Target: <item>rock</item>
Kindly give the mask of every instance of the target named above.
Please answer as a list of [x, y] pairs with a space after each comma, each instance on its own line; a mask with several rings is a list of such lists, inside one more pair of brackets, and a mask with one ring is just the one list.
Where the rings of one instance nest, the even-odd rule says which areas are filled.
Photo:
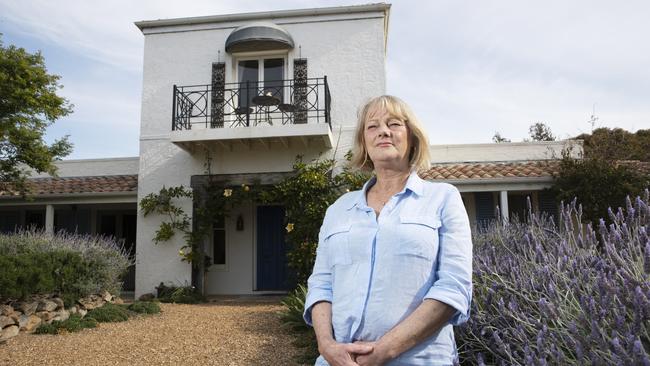
[[116, 304], [122, 304], [125, 302], [119, 297], [114, 297], [113, 299], [113, 303]]
[[0, 329], [6, 327], [10, 325], [14, 325], [15, 323], [14, 319], [10, 318], [12, 317], [4, 316], [0, 316]]
[[139, 298], [138, 297], [139, 301], [150, 301], [154, 299], [155, 297], [152, 293], [142, 294]]
[[86, 315], [88, 311], [84, 309], [78, 309], [77, 311], [79, 315], [83, 318]]
[[19, 319], [22, 314], [19, 312], [13, 312], [8, 316], [13, 319], [16, 324], [18, 323]]
[[51, 322], [54, 316], [53, 313], [46, 311], [41, 311], [34, 314], [43, 320], [43, 322]]
[[0, 315], [5, 316], [10, 316], [10, 314], [14, 312], [14, 308], [12, 306], [6, 305], [0, 305]]
[[87, 310], [91, 310], [95, 308], [96, 307], [95, 303], [92, 298], [88, 297], [80, 299], [76, 302], [83, 308]]
[[54, 313], [54, 318], [53, 316], [52, 321], [63, 321], [67, 320], [70, 316], [70, 313], [66, 310], [61, 310], [61, 311]]
[[78, 310], [77, 306], [73, 306], [75, 305], [71, 306], [68, 310], [70, 314], [75, 314], [79, 311]]
[[38, 312], [45, 311], [50, 312], [56, 310], [58, 306], [55, 302], [48, 300], [43, 300], [39, 301], [37, 310]]
[[104, 301], [109, 302], [113, 299], [113, 297], [108, 291], [104, 290], [103, 290], [100, 295], [101, 297]]
[[8, 340], [8, 339], [16, 336], [19, 332], [19, 327], [15, 325], [12, 325], [5, 328], [3, 328], [0, 334], [0, 341], [4, 341]]
[[63, 309], [64, 307], [64, 303], [62, 299], [57, 297], [53, 298], [52, 297], [51, 301], [57, 304], [57, 310], [59, 309]]
[[24, 302], [20, 303], [18, 308], [22, 313], [26, 315], [30, 315], [34, 314], [37, 310], [38, 306], [38, 302]]
[[28, 322], [29, 318], [29, 316], [22, 314], [19, 318], [18, 323], [17, 323], [20, 329], [22, 330]]
[[31, 315], [29, 316], [28, 316], [26, 321], [24, 325], [20, 324], [20, 329], [27, 332], [32, 332], [42, 324], [42, 319], [35, 315]]

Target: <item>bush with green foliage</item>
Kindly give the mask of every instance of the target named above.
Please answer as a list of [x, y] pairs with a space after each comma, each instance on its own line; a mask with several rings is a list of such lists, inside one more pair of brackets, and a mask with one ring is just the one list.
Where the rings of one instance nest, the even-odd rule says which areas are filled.
[[129, 314], [126, 308], [115, 304], [107, 303], [102, 306], [91, 310], [87, 313], [85, 318], [89, 318], [94, 319], [98, 322], [120, 322], [128, 320]]
[[157, 291], [157, 297], [160, 302], [167, 303], [173, 303], [194, 304], [204, 302], [206, 301], [205, 297], [193, 286], [181, 286], [165, 285], [164, 283], [160, 283], [160, 285], [156, 287]]
[[303, 314], [307, 290], [306, 286], [301, 284], [281, 302], [284, 307], [280, 314], [283, 326], [291, 331], [294, 338], [293, 345], [303, 350], [296, 361], [301, 364], [313, 364], [319, 355], [316, 338], [313, 328], [307, 325], [303, 319]]
[[565, 154], [560, 161], [559, 169], [554, 175], [554, 182], [552, 190], [558, 201], [571, 202], [575, 197], [583, 207], [583, 218], [589, 222], [597, 223], [600, 218], [609, 219], [608, 208], [622, 206], [627, 195], [640, 195], [646, 187], [650, 187], [650, 177], [641, 174], [623, 165], [618, 165], [614, 162], [598, 158], [574, 159]]
[[54, 321], [50, 324], [42, 324], [33, 332], [36, 334], [58, 334], [63, 331], [70, 332], [77, 332], [83, 329], [88, 328], [94, 328], [97, 326], [97, 322], [95, 319], [87, 317], [82, 318], [79, 314], [72, 314], [67, 320], [63, 321]]
[[158, 303], [150, 301], [135, 301], [134, 303], [130, 304], [126, 307], [129, 311], [142, 314], [156, 314], [160, 313], [160, 307]]
[[24, 231], [11, 234], [0, 234], [0, 299], [23, 298], [33, 294], [57, 293], [62, 297], [67, 307], [82, 297], [105, 290], [111, 293], [119, 293], [121, 286], [120, 278], [130, 264], [128, 254], [114, 239], [63, 233], [53, 235], [35, 231]]
[[[314, 161], [305, 164], [299, 156], [293, 166], [293, 174], [274, 186], [271, 190], [262, 192], [260, 200], [268, 202], [282, 202], [285, 208], [285, 218], [287, 225], [287, 231], [285, 238], [288, 247], [287, 252], [287, 265], [294, 272], [296, 284], [301, 284], [306, 282], [313, 268], [318, 240], [318, 234], [328, 207], [333, 203], [343, 194], [347, 192], [360, 189], [366, 181], [370, 178], [369, 174], [353, 170], [345, 166], [335, 175], [336, 161], [332, 159]], [[348, 161], [351, 154], [347, 154]]]

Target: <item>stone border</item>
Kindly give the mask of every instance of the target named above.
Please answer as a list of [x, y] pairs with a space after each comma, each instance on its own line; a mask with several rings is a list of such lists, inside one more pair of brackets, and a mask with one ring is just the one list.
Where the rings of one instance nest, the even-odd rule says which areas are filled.
[[18, 335], [20, 331], [31, 333], [35, 331], [41, 324], [50, 324], [54, 321], [65, 321], [73, 314], [80, 314], [82, 318], [86, 315], [89, 310], [101, 307], [107, 303], [123, 304], [123, 300], [118, 297], [114, 297], [105, 290], [99, 294], [94, 294], [78, 300], [76, 304], [67, 309], [65, 309], [63, 300], [57, 295], [32, 295], [26, 300], [22, 301], [12, 300], [0, 305], [0, 343], [4, 343], [9, 339]]

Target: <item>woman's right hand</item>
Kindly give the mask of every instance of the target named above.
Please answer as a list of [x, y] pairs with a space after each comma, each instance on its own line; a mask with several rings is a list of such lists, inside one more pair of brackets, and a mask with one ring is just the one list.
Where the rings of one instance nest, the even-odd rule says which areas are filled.
[[367, 354], [373, 351], [373, 347], [369, 345], [346, 343], [339, 343], [333, 340], [323, 345], [319, 345], [319, 352], [331, 366], [359, 366], [355, 361], [357, 355]]

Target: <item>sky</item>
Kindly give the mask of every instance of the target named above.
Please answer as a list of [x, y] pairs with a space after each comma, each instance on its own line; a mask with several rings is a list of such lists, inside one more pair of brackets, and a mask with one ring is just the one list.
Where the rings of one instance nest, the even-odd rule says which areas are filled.
[[[632, 0], [620, 2], [595, 0], [547, 1], [496, 0], [488, 1], [441, 0], [427, 1], [396, 0], [391, 2], [386, 74], [387, 92], [406, 100], [424, 123], [432, 144], [489, 143], [496, 131], [513, 141], [521, 141], [528, 136], [529, 125], [544, 121], [561, 140], [592, 131], [591, 116], [596, 113], [595, 127], [620, 127], [630, 131], [650, 128], [650, 11], [650, 2]], [[59, 120], [48, 129], [46, 138], [49, 142], [68, 134], [75, 148], [69, 159], [138, 156], [144, 37], [133, 22], [143, 20], [359, 4], [369, 3], [362, 1], [260, 1], [256, 0], [220, 1], [182, 1], [0, 0], [0, 31], [4, 45], [13, 44], [34, 52], [41, 50], [49, 72], [60, 76], [61, 94], [74, 105], [74, 113]]]

